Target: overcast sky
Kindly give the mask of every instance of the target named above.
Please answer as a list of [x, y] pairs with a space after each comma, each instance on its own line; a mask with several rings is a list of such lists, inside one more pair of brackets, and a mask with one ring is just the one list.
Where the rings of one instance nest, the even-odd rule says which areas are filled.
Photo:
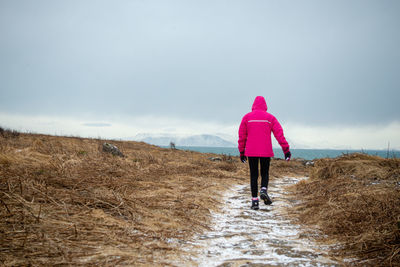
[[232, 140], [236, 138], [238, 125], [243, 115], [250, 111], [255, 95], [265, 96], [269, 110], [282, 124], [288, 138], [297, 147], [385, 148], [389, 140], [394, 148], [400, 148], [400, 14], [400, 1], [377, 0], [287, 1], [250, 0], [174, 1], [165, 0], [73, 1], [0, 1], [0, 125], [39, 132], [66, 134], [95, 135], [107, 137], [129, 137], [141, 132], [205, 133], [225, 135]]

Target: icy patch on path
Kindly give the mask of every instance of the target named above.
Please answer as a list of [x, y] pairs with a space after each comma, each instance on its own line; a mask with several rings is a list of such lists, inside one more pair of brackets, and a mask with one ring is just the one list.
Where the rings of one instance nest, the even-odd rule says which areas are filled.
[[296, 183], [301, 179], [290, 177], [271, 180], [268, 192], [273, 201], [273, 205], [267, 206], [260, 200], [260, 210], [250, 210], [250, 195], [249, 186], [238, 185], [226, 194], [224, 208], [220, 213], [213, 214], [212, 230], [196, 238], [196, 240], [187, 245], [186, 249], [198, 251], [197, 256], [190, 259], [200, 266], [321, 266], [340, 266], [340, 264], [329, 259], [324, 251], [308, 239], [300, 237], [300, 226], [291, 223], [287, 218], [285, 211], [287, 207], [293, 205], [285, 195], [284, 187], [290, 184]]

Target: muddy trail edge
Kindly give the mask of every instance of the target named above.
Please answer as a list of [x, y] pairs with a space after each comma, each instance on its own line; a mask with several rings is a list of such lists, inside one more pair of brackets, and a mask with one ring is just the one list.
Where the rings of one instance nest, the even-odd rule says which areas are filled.
[[185, 251], [191, 255], [186, 262], [174, 262], [173, 265], [181, 266], [189, 264], [197, 266], [341, 266], [341, 264], [327, 256], [327, 248], [316, 244], [306, 237], [302, 237], [300, 226], [291, 222], [287, 214], [287, 208], [293, 205], [293, 201], [287, 197], [286, 186], [296, 183], [304, 178], [283, 177], [271, 180], [268, 190], [274, 204], [267, 206], [260, 200], [260, 210], [250, 210], [250, 193], [248, 185], [237, 185], [226, 192], [223, 207], [219, 212], [213, 213], [211, 230], [201, 235], [196, 236], [192, 240], [181, 245]]

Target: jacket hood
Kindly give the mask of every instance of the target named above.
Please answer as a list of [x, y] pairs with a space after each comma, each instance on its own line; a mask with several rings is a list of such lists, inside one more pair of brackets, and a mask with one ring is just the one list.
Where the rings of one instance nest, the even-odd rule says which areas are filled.
[[267, 105], [265, 100], [263, 96], [257, 96], [254, 101], [253, 105], [252, 106], [252, 111], [257, 110], [267, 111]]

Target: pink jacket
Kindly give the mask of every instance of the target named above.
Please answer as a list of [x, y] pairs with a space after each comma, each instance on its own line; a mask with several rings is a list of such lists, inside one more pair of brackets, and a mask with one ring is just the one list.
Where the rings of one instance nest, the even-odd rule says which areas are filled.
[[271, 114], [267, 112], [267, 104], [263, 96], [257, 96], [252, 107], [252, 112], [246, 114], [242, 120], [239, 129], [239, 133], [238, 148], [240, 152], [245, 152], [245, 156], [254, 157], [274, 157], [274, 155], [272, 147], [271, 132], [272, 131], [275, 137], [282, 148], [283, 152], [285, 153], [289, 151], [289, 145], [284, 136], [282, 127], [276, 118]]

